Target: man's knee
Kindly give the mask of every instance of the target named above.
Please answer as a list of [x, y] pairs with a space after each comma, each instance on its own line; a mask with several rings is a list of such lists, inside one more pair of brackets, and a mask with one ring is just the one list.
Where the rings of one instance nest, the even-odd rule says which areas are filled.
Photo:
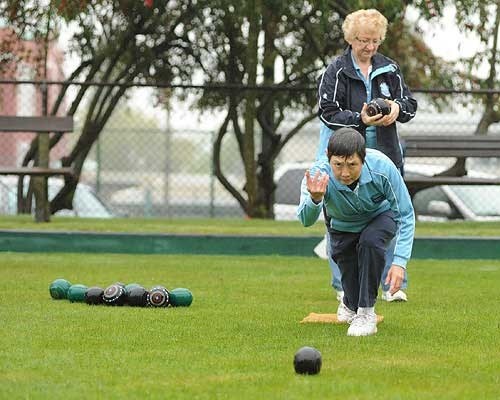
[[386, 251], [385, 250], [394, 236], [392, 232], [367, 228], [362, 234], [359, 241], [359, 246], [367, 248], [373, 248]]

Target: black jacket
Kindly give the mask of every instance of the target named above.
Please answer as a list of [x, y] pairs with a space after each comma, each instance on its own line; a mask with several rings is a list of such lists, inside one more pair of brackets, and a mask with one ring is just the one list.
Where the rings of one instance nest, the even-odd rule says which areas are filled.
[[[325, 125], [332, 130], [344, 127], [352, 127], [358, 130], [361, 134], [365, 135], [366, 125], [361, 121], [360, 112], [367, 97], [365, 85], [354, 69], [351, 56], [350, 46], [341, 56], [336, 57], [319, 78], [318, 87], [318, 100], [319, 105], [318, 116]], [[417, 102], [406, 85], [402, 74], [398, 65], [391, 59], [376, 52], [372, 59], [371, 87], [372, 93], [371, 98], [374, 99], [378, 97], [392, 100], [399, 104], [400, 112], [397, 121], [404, 123], [410, 121], [415, 115], [417, 108]], [[396, 123], [389, 126], [376, 126], [377, 136], [377, 148], [389, 157], [397, 167], [401, 167], [403, 162], [397, 132]]]

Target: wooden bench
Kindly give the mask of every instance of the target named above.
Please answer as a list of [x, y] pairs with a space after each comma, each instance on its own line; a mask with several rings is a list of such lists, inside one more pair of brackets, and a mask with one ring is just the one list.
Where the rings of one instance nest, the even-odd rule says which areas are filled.
[[500, 136], [493, 136], [471, 135], [464, 136], [460, 135], [433, 136], [427, 135], [410, 135], [401, 138], [404, 149], [405, 159], [416, 157], [449, 158], [456, 158], [455, 164], [447, 170], [433, 176], [405, 176], [405, 181], [412, 197], [417, 192], [426, 188], [439, 185], [496, 185], [500, 184], [500, 178], [492, 178], [472, 177], [467, 175], [467, 171], [465, 167], [465, 160], [469, 157], [477, 157], [481, 158], [496, 157], [500, 157]]
[[[0, 116], [0, 132], [16, 132], [39, 133], [67, 133], [72, 132], [74, 128], [73, 123], [73, 117], [46, 116], [42, 117], [16, 116]], [[0, 167], [0, 175], [19, 175], [42, 176], [52, 176], [57, 175], [70, 176], [74, 174], [72, 168], [64, 167], [59, 168], [41, 167]]]

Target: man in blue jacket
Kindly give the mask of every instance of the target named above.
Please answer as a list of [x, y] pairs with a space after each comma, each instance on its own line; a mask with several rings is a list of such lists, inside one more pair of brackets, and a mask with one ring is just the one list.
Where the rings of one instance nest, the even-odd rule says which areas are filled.
[[341, 270], [344, 295], [336, 313], [339, 320], [350, 324], [347, 334], [351, 336], [363, 336], [372, 335], [377, 332], [377, 319], [374, 307], [385, 261], [385, 253], [393, 237], [397, 238], [391, 267], [388, 272], [385, 284], [389, 285], [389, 292], [394, 293], [400, 289], [407, 263], [410, 257], [414, 236], [415, 221], [414, 212], [409, 194], [400, 173], [392, 161], [380, 151], [366, 148], [364, 139], [360, 133], [352, 128], [341, 128], [330, 138], [325, 156], [317, 160], [311, 169], [307, 171], [302, 182], [300, 204], [297, 211], [298, 218], [304, 226], [311, 226], [316, 222], [324, 206], [330, 220], [331, 236], [330, 251], [334, 260]]

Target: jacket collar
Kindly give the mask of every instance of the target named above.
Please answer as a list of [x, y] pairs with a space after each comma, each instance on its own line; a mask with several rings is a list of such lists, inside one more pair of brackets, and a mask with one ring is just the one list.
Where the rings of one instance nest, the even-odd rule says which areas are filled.
[[[387, 69], [393, 70], [392, 65], [387, 58], [377, 52], [371, 59], [372, 63], [372, 76], [378, 75], [380, 73], [387, 72]], [[349, 45], [345, 50], [341, 57], [342, 57], [342, 63], [344, 67], [344, 72], [351, 78], [356, 79], [360, 79], [355, 70], [352, 60], [352, 47]]]

